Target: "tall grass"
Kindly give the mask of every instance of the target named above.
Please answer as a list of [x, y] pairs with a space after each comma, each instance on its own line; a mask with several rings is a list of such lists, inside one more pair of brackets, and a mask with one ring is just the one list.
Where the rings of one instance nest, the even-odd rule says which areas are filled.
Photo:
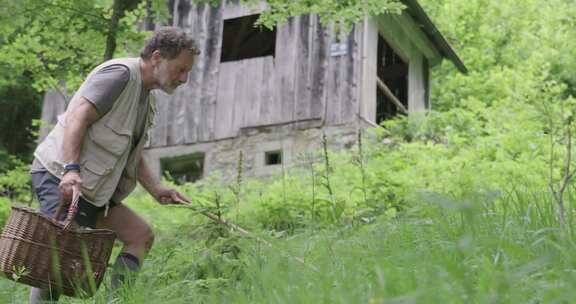
[[[422, 206], [417, 216], [407, 214], [392, 220], [378, 219], [375, 224], [357, 227], [343, 226], [313, 230], [303, 230], [288, 238], [272, 239], [274, 245], [315, 265], [320, 271], [315, 272], [267, 247], [248, 239], [222, 238], [210, 244], [205, 241], [210, 228], [202, 218], [190, 218], [186, 230], [154, 221], [155, 225], [160, 225], [157, 244], [148, 257], [134, 288], [124, 293], [118, 303], [568, 303], [576, 298], [576, 257], [573, 253], [576, 247], [571, 235], [560, 231], [551, 196], [516, 190], [493, 201], [459, 201], [438, 195], [422, 194]], [[147, 217], [169, 217], [170, 209], [152, 209], [150, 201], [130, 203]], [[11, 301], [15, 292], [22, 293], [22, 288], [14, 290], [8, 281], [2, 280], [0, 299]], [[106, 297], [104, 288], [91, 300], [64, 299], [62, 303], [104, 303]], [[15, 299], [24, 299], [21, 293]]]
[[[266, 182], [243, 178], [239, 168], [235, 187], [223, 187], [212, 179], [181, 187], [200, 209], [207, 208], [248, 228], [259, 236], [273, 243], [274, 250], [252, 239], [245, 239], [204, 218], [196, 211], [174, 207], [159, 206], [140, 190], [125, 202], [149, 221], [156, 232], [156, 244], [145, 261], [135, 285], [121, 293], [117, 303], [541, 303], [570, 302], [576, 295], [571, 287], [576, 283], [573, 231], [574, 206], [567, 204], [566, 219], [568, 229], [560, 230], [553, 196], [546, 188], [545, 160], [504, 154], [486, 158], [490, 149], [471, 142], [457, 146], [413, 141], [383, 146], [367, 141], [353, 153], [333, 153], [324, 144], [316, 159], [309, 154], [306, 168], [284, 168], [279, 176]], [[0, 302], [25, 302], [27, 289], [21, 286], [14, 289], [9, 281], [0, 279]], [[61, 303], [106, 303], [108, 290], [104, 285], [92, 300], [63, 299]], [[298, 257], [317, 268], [317, 273], [288, 257]], [[570, 187], [565, 198], [569, 204], [576, 198]]]

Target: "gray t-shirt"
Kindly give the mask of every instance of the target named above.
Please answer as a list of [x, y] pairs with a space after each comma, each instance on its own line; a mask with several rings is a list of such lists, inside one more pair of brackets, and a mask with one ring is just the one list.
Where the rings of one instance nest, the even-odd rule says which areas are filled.
[[[100, 117], [103, 116], [111, 110], [114, 104], [126, 86], [130, 78], [130, 71], [128, 67], [120, 64], [114, 64], [103, 68], [95, 73], [88, 79], [84, 82], [78, 91], [78, 95], [84, 97], [94, 105]], [[132, 149], [136, 146], [143, 134], [145, 120], [148, 108], [148, 100], [150, 91], [145, 89], [142, 85], [139, 103], [137, 119], [133, 135], [133, 144]], [[46, 171], [40, 162], [34, 159], [31, 168], [31, 172]]]

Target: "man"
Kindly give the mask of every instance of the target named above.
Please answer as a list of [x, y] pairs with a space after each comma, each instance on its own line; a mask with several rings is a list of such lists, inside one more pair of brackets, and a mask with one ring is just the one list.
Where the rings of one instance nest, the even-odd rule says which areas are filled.
[[[175, 190], [162, 185], [150, 171], [141, 155], [145, 143], [148, 137], [147, 133], [154, 119], [155, 105], [150, 90], [159, 89], [170, 94], [180, 85], [186, 82], [195, 58], [199, 53], [194, 41], [179, 29], [169, 27], [156, 31], [143, 48], [139, 58], [114, 59], [101, 64], [92, 71], [72, 99], [65, 113], [59, 116], [57, 124], [35, 151], [35, 159], [32, 165], [32, 183], [40, 205], [40, 212], [50, 217], [54, 216], [60, 199], [70, 200], [74, 190], [82, 194], [75, 220], [78, 225], [113, 230], [124, 247], [116, 260], [112, 275], [112, 289], [117, 288], [124, 280], [124, 273], [138, 270], [146, 253], [152, 246], [153, 234], [149, 224], [121, 202], [134, 188], [137, 181], [161, 204], [190, 202]], [[30, 304], [48, 300], [59, 300], [54, 291], [32, 288], [30, 295]]]

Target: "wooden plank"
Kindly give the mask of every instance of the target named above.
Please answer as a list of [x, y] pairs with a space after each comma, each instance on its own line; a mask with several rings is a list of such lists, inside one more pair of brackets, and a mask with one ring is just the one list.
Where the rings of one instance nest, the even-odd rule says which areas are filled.
[[233, 76], [235, 78], [234, 85], [232, 88], [233, 92], [232, 103], [232, 109], [233, 113], [232, 118], [232, 129], [230, 135], [236, 135], [238, 130], [243, 126], [244, 120], [244, 112], [247, 106], [245, 102], [245, 98], [243, 98], [244, 90], [246, 90], [247, 80], [244, 76], [246, 66], [244, 61], [234, 61], [224, 63], [234, 67], [230, 72]]
[[232, 131], [234, 116], [234, 92], [236, 77], [234, 72], [237, 68], [235, 62], [229, 62], [220, 64], [220, 69], [218, 85], [218, 90], [216, 108], [215, 140], [232, 136]]
[[[327, 72], [328, 76], [327, 81], [327, 95], [325, 111], [324, 116], [325, 121], [327, 125], [334, 125], [338, 123], [340, 109], [339, 105], [340, 95], [340, 91], [338, 88], [340, 76], [339, 66], [342, 57], [338, 56], [334, 57], [330, 55], [328, 58], [328, 68]], [[338, 40], [333, 29], [333, 26], [329, 26], [330, 43], [329, 48], [333, 43], [337, 43]]]
[[311, 112], [310, 117], [324, 117], [324, 112], [326, 101], [326, 94], [327, 75], [329, 60], [329, 54], [330, 36], [327, 28], [321, 25], [319, 18], [315, 14], [314, 19], [314, 29], [312, 43], [312, 51], [310, 72], [311, 74], [311, 95], [310, 100]]
[[275, 115], [272, 110], [280, 107], [274, 105], [279, 102], [277, 97], [275, 84], [277, 83], [276, 80], [274, 65], [274, 57], [265, 57], [263, 61], [262, 73], [263, 77], [261, 94], [260, 96], [259, 119], [261, 124], [270, 124], [273, 120], [273, 115]]
[[423, 67], [423, 58], [422, 54], [415, 49], [413, 52], [411, 60], [409, 64], [408, 83], [408, 110], [411, 112], [421, 111], [425, 110], [425, 89]]
[[260, 124], [260, 119], [261, 93], [264, 81], [263, 68], [266, 57], [261, 57], [259, 58], [255, 58], [244, 60], [244, 75], [240, 75], [246, 79], [244, 93], [242, 97], [246, 106], [244, 110], [244, 122], [241, 127], [253, 126]]
[[206, 41], [207, 34], [206, 33], [208, 22], [206, 16], [209, 9], [208, 5], [196, 5], [192, 11], [192, 13], [194, 22], [191, 29], [191, 33], [196, 40], [198, 46], [201, 52], [195, 62], [191, 72], [189, 81], [191, 85], [189, 89], [191, 93], [188, 101], [191, 105], [186, 109], [189, 117], [187, 128], [189, 131], [189, 135], [186, 143], [195, 143], [199, 138], [203, 128], [202, 115], [203, 110], [202, 106], [204, 78], [206, 67], [206, 60], [211, 55], [206, 52], [207, 48]]
[[207, 5], [196, 5], [191, 9], [189, 20], [191, 21], [189, 30], [191, 35], [195, 38], [201, 53], [194, 64], [189, 76], [189, 78], [183, 93], [178, 97], [184, 100], [185, 104], [185, 108], [186, 118], [183, 125], [181, 126], [181, 130], [185, 130], [185, 139], [183, 143], [192, 143], [197, 141], [198, 137], [198, 129], [202, 126], [199, 121], [201, 109], [201, 102], [202, 94], [201, 89], [203, 85], [203, 72], [205, 68], [205, 42], [204, 35], [206, 24], [205, 18], [207, 9]]
[[276, 52], [276, 61], [277, 85], [280, 95], [280, 109], [274, 109], [273, 112], [280, 115], [274, 118], [272, 123], [290, 121], [294, 119], [295, 82], [295, 61], [297, 44], [293, 43], [299, 30], [299, 17], [288, 18], [288, 21], [277, 29]]
[[206, 38], [205, 60], [205, 67], [203, 70], [203, 77], [204, 81], [201, 87], [201, 100], [202, 108], [199, 119], [199, 124], [198, 139], [202, 141], [207, 141], [215, 138], [216, 108], [217, 98], [221, 48], [222, 38], [222, 11], [221, 6], [217, 7], [211, 6], [207, 24], [209, 25]]
[[195, 15], [190, 13], [192, 11], [192, 3], [188, 0], [175, 0], [174, 3], [172, 13], [173, 11], [172, 17], [173, 15], [172, 25], [177, 27], [189, 29], [192, 24], [191, 22]]
[[369, 121], [376, 122], [376, 93], [377, 87], [376, 83], [377, 71], [378, 33], [378, 25], [374, 18], [366, 18], [364, 21], [363, 33], [362, 34], [363, 37], [361, 47], [362, 49], [361, 70], [362, 68], [360, 100], [360, 112], [362, 117]]
[[343, 82], [340, 87], [342, 91], [340, 103], [341, 104], [340, 123], [345, 123], [353, 121], [356, 117], [358, 112], [357, 93], [358, 86], [357, 79], [358, 76], [357, 71], [359, 68], [359, 62], [357, 61], [358, 53], [358, 42], [356, 32], [356, 26], [354, 26], [346, 38], [346, 42], [348, 50], [348, 54], [343, 59], [344, 62], [341, 68], [342, 78]]
[[424, 54], [428, 59], [436, 64], [442, 60], [442, 56], [434, 45], [419, 26], [405, 10], [401, 15], [393, 15], [387, 16], [394, 20], [399, 26], [403, 30], [403, 34], [410, 39], [412, 46], [420, 52]]
[[299, 18], [300, 29], [296, 38], [297, 50], [295, 61], [295, 100], [294, 119], [299, 120], [307, 118], [310, 118], [311, 108], [311, 89], [310, 74], [312, 47], [312, 34], [313, 26], [311, 26], [312, 19], [310, 15], [304, 15]]
[[399, 110], [405, 114], [408, 114], [408, 111], [400, 101], [386, 85], [386, 84], [377, 77], [377, 84], [379, 89], [395, 104], [398, 109]]
[[410, 58], [411, 51], [411, 47], [410, 38], [407, 36], [408, 34], [404, 32], [397, 22], [389, 16], [384, 16], [376, 19], [378, 25], [378, 29], [379, 33], [394, 50], [395, 53], [402, 58], [405, 62], [409, 62]]

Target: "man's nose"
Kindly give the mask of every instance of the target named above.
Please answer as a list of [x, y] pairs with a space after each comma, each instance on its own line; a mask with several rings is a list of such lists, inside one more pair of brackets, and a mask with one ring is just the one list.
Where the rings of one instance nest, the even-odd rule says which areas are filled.
[[179, 78], [180, 79], [178, 79], [181, 84], [182, 82], [182, 84], [187, 82], [188, 77], [188, 73], [182, 73]]

